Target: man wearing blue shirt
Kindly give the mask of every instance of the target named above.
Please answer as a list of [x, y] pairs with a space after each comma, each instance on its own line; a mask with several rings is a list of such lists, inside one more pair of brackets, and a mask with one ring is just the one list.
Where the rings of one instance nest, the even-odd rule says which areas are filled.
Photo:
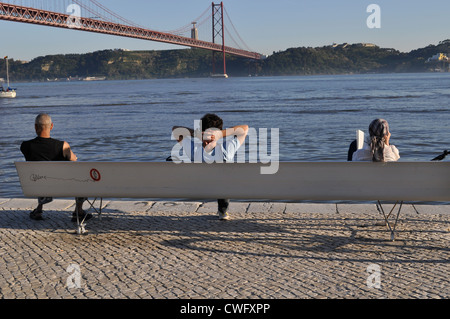
[[[223, 130], [223, 120], [215, 114], [206, 114], [201, 120], [201, 129], [197, 131], [189, 128], [177, 126], [173, 128], [173, 135], [180, 144], [183, 151], [183, 155], [177, 157], [176, 161], [188, 163], [197, 162], [214, 163], [233, 162], [235, 155], [240, 147], [244, 144], [249, 129], [248, 125], [239, 125]], [[226, 220], [230, 218], [228, 213], [229, 199], [218, 199], [218, 211], [219, 219]]]

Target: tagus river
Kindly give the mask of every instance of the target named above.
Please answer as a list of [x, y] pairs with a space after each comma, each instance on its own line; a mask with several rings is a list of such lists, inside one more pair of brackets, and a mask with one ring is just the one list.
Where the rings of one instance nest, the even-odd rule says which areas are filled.
[[428, 161], [450, 148], [450, 73], [422, 74], [343, 75], [335, 76], [277, 77], [261, 77], [214, 79], [210, 78], [194, 79], [167, 79], [132, 81], [25, 83], [14, 84], [18, 89], [18, 96], [15, 100], [0, 99], [0, 123], [2, 130], [0, 137], [0, 197], [23, 197], [14, 165], [14, 161], [24, 161], [19, 148], [22, 141], [34, 138], [34, 117], [41, 112], [49, 113], [55, 122], [52, 137], [68, 141], [81, 161], [162, 161], [169, 155], [175, 143], [171, 138], [171, 128], [175, 125], [194, 127], [194, 121], [206, 113], [216, 113], [224, 119], [225, 126], [247, 124], [258, 132], [263, 128], [268, 129], [269, 137], [273, 129], [279, 129], [280, 161], [346, 161], [348, 148], [354, 138], [357, 128], [367, 132], [368, 125], [374, 118], [385, 118], [390, 124], [392, 136], [390, 142], [398, 147], [402, 161]]

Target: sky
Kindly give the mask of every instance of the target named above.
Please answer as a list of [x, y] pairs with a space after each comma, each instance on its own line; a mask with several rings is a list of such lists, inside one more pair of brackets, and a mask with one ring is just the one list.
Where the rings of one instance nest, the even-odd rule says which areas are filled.
[[[240, 36], [251, 50], [265, 55], [295, 47], [316, 47], [340, 43], [373, 43], [384, 48], [393, 48], [405, 53], [450, 38], [450, 0], [444, 0], [307, 0], [223, 0], [227, 13]], [[149, 41], [21, 23], [0, 20], [2, 39], [0, 46], [0, 55], [15, 59], [28, 61], [39, 56], [54, 54], [82, 53], [119, 48], [133, 50], [162, 50], [183, 48], [178, 46]], [[212, 5], [210, 0], [97, 0], [109, 9], [127, 19], [153, 30], [160, 31], [174, 30], [191, 22]], [[369, 28], [367, 20], [374, 17], [375, 11], [366, 12], [370, 4], [377, 4], [380, 11], [379, 19], [370, 21], [379, 23], [379, 28]], [[55, 3], [60, 0], [28, 0], [30, 1]], [[20, 4], [21, 0], [4, 1]]]

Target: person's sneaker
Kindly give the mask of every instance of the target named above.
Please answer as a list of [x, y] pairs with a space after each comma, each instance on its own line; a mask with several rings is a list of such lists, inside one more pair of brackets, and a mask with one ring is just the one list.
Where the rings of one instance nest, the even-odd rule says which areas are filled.
[[223, 213], [219, 211], [218, 213], [220, 221], [221, 220], [229, 220], [230, 218], [229, 214], [227, 213], [229, 212], [225, 212]]
[[43, 220], [43, 215], [42, 211], [33, 210], [30, 214], [30, 218], [34, 220], [41, 221]]
[[[93, 216], [92, 214], [80, 214], [79, 216], [79, 220], [82, 221], [86, 221], [90, 220]], [[72, 222], [77, 222], [77, 214], [75, 213], [73, 213], [72, 218]]]

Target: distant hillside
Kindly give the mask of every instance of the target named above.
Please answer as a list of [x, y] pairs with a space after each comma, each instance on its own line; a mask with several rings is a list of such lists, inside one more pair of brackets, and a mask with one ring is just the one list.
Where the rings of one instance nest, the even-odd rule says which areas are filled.
[[[24, 64], [17, 62], [10, 63], [10, 77], [16, 81], [22, 81], [31, 80], [40, 81], [48, 79], [53, 80], [58, 78], [104, 76], [108, 79], [135, 79], [209, 76], [211, 67], [211, 53], [203, 50], [196, 50], [187, 49], [183, 50], [147, 51], [107, 50], [84, 54], [50, 55], [36, 58], [29, 62]], [[233, 70], [233, 57], [228, 65], [232, 71], [239, 74], [239, 70]]]
[[396, 50], [392, 49], [381, 48], [377, 46], [359, 44], [347, 45], [327, 46], [316, 48], [294, 48], [284, 51], [275, 53], [265, 61], [262, 71], [265, 75], [293, 75], [326, 74], [367, 73], [419, 72], [433, 71], [436, 65], [426, 63], [427, 59], [438, 53], [446, 53], [450, 57], [450, 40], [440, 42], [438, 46], [432, 45], [406, 53], [402, 53]]
[[[27, 63], [19, 61], [10, 60], [10, 75], [13, 82], [24, 81], [43, 81], [70, 78], [80, 78], [98, 76], [105, 77], [110, 80], [119, 79], [139, 79], [189, 77], [205, 77], [210, 75], [212, 67], [211, 52], [198, 49], [183, 49], [179, 50], [145, 51], [107, 50], [84, 54], [51, 55], [36, 58]], [[365, 73], [413, 72], [426, 72], [436, 69], [436, 64], [426, 63], [427, 59], [438, 53], [450, 54], [450, 40], [445, 40], [436, 45], [432, 45], [406, 53], [402, 53], [397, 50], [364, 44], [349, 44], [312, 48], [300, 47], [274, 53], [266, 59], [257, 62], [244, 58], [232, 56], [227, 56], [227, 73], [231, 76], [246, 76], [250, 74], [256, 74], [266, 76], [293, 75], [332, 74]], [[4, 60], [0, 60], [0, 77], [5, 77]], [[217, 55], [217, 65], [220, 70], [220, 55]]]

